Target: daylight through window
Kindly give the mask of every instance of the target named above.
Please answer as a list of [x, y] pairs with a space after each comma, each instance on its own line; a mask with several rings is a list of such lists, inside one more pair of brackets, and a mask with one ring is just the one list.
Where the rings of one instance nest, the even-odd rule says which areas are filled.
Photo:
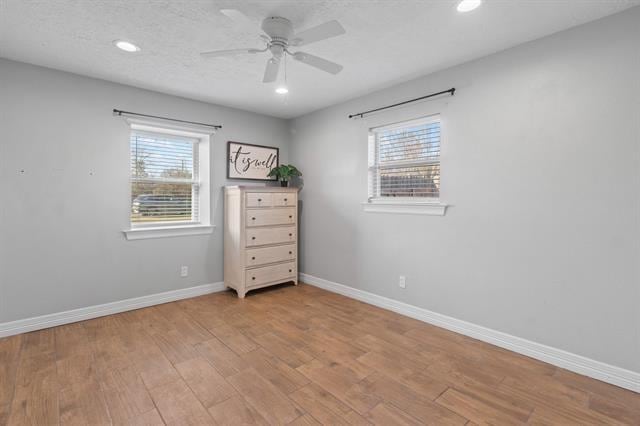
[[440, 136], [441, 124], [439, 116], [433, 116], [422, 119], [414, 120], [390, 126], [371, 129], [369, 143], [369, 201], [388, 199], [434, 201], [438, 199], [440, 194]]
[[198, 207], [198, 139], [183, 136], [149, 132], [132, 131], [130, 142], [131, 174], [131, 222], [133, 226], [155, 225], [175, 225], [179, 223], [195, 223], [199, 222]]

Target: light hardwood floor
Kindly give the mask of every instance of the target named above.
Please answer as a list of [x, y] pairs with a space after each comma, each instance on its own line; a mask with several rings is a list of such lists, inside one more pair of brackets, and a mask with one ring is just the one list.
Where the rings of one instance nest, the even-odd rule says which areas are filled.
[[160, 425], [165, 424], [290, 424], [301, 425], [378, 424], [382, 425], [453, 424], [640, 424], [640, 395], [435, 327], [307, 285], [278, 287], [249, 294], [243, 301], [232, 292], [219, 293], [21, 335], [0, 339], [0, 425], [102, 424]]

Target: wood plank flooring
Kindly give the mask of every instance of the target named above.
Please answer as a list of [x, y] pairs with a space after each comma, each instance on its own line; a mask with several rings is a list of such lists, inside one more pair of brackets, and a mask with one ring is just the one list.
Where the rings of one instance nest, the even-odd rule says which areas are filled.
[[557, 425], [619, 424], [640, 425], [640, 395], [378, 308], [303, 284], [297, 287], [283, 286], [252, 293], [242, 301], [232, 292], [214, 294], [6, 338], [0, 340], [0, 425], [239, 425], [243, 424], [342, 425], [405, 425], [524, 424]]

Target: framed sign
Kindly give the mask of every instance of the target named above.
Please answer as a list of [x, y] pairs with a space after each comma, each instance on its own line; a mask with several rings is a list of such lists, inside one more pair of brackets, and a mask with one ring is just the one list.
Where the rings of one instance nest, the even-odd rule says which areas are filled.
[[279, 148], [228, 141], [227, 150], [227, 179], [263, 180], [270, 181], [276, 178], [266, 177], [271, 170], [279, 165]]

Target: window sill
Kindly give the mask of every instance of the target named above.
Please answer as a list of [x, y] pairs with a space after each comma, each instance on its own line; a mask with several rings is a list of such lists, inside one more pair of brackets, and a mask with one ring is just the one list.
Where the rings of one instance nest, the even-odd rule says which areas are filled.
[[448, 205], [437, 202], [432, 202], [428, 203], [424, 202], [403, 202], [376, 201], [372, 202], [366, 202], [362, 203], [364, 212], [377, 213], [406, 214], [444, 216]]
[[184, 226], [158, 227], [150, 227], [134, 228], [123, 231], [127, 240], [133, 240], [159, 238], [200, 235], [211, 234], [216, 226], [210, 225], [186, 225]]

